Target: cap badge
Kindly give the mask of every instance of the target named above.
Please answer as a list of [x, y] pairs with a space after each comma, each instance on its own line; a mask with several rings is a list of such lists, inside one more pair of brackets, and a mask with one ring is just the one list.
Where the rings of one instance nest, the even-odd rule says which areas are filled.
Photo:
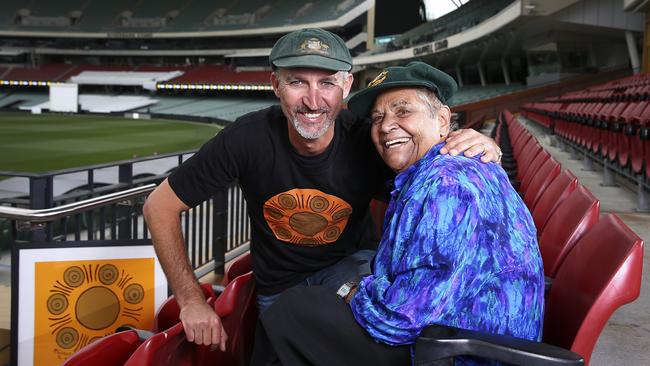
[[310, 53], [315, 53], [313, 52], [324, 54], [328, 54], [328, 49], [329, 51], [330, 46], [324, 43], [319, 39], [315, 38], [311, 38], [304, 41], [299, 47], [299, 52]]
[[368, 87], [374, 87], [380, 84], [386, 79], [388, 72], [387, 70], [384, 70], [371, 81], [368, 85]]

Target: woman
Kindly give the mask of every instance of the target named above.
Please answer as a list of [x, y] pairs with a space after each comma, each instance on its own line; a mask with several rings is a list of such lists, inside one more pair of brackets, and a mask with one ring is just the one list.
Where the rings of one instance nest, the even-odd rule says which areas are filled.
[[[450, 110], [446, 103], [456, 89], [456, 84], [450, 76], [424, 63], [413, 62], [404, 67], [389, 67], [349, 101], [349, 109], [360, 115], [369, 115], [371, 123], [371, 138], [381, 157], [397, 174], [386, 216], [381, 242], [373, 266], [373, 274], [363, 278], [358, 284], [348, 283], [338, 290], [343, 302], [328, 290], [320, 288], [291, 290], [261, 317], [254, 360], [255, 364], [387, 364], [408, 364], [412, 345], [423, 328], [430, 324], [441, 324], [535, 340], [540, 339], [543, 313], [543, 268], [537, 245], [535, 228], [529, 212], [510, 184], [504, 171], [496, 164], [483, 164], [477, 159], [438, 154], [450, 130]], [[462, 358], [455, 364], [487, 364], [485, 360]]]

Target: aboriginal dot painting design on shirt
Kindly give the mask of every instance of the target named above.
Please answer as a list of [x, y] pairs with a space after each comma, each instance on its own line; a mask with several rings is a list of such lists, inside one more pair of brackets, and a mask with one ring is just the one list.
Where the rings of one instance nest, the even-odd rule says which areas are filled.
[[309, 246], [315, 246], [329, 244], [337, 240], [345, 228], [352, 211], [351, 205], [339, 198], [314, 189], [294, 189], [275, 195], [264, 203], [263, 207], [265, 219], [277, 239], [296, 245]]

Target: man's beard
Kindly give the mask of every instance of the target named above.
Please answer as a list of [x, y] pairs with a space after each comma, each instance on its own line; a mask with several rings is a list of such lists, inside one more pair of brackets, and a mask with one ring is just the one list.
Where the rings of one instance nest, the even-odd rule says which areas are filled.
[[304, 128], [304, 127], [299, 120], [297, 116], [292, 119], [292, 123], [295, 129], [303, 139], [313, 140], [317, 139], [323, 136], [329, 129], [333, 125], [334, 120], [327, 115], [320, 128], [314, 131], [314, 130]]

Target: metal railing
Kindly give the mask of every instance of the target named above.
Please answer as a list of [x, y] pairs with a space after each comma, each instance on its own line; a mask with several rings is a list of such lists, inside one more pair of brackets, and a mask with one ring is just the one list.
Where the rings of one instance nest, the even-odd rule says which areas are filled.
[[125, 190], [125, 191], [111, 193], [104, 196], [95, 197], [87, 200], [74, 202], [53, 208], [43, 209], [30, 209], [0, 206], [0, 217], [33, 223], [45, 223], [76, 214], [113, 203], [122, 202], [144, 196], [155, 190], [156, 184], [149, 184], [147, 185]]
[[[149, 240], [150, 236], [142, 211], [145, 198], [168, 174], [150, 175], [138, 179], [133, 176], [133, 165], [145, 161], [175, 157], [176, 166], [182, 163], [184, 156], [193, 152], [162, 155], [154, 158], [145, 158], [39, 174], [27, 173], [0, 172], [0, 176], [21, 176], [30, 180], [30, 198], [0, 199], [0, 225], [4, 220], [4, 228], [9, 230], [9, 242], [60, 242], [64, 245], [71, 242], [100, 241], [107, 244], [140, 239]], [[187, 252], [195, 272], [200, 276], [212, 271], [223, 273], [227, 252], [231, 252], [230, 257], [245, 249], [250, 239], [250, 228], [245, 201], [238, 186], [234, 184], [216, 192], [214, 196], [195, 207], [181, 214], [181, 225], [185, 236]], [[57, 196], [53, 195], [55, 178], [72, 173], [81, 173], [89, 179], [81, 183], [83, 188]], [[119, 183], [96, 187], [94, 183], [95, 171], [106, 168], [118, 168]]]

